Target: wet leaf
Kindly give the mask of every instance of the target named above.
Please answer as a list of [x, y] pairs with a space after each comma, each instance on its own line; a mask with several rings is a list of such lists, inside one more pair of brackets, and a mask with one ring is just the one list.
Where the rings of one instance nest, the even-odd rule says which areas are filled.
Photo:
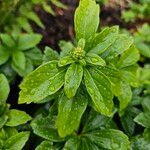
[[128, 36], [129, 35], [123, 34], [119, 34], [117, 38], [113, 44], [101, 55], [103, 59], [104, 58], [108, 60], [108, 61], [121, 54], [127, 50], [129, 49], [129, 48], [133, 43], [133, 38]]
[[29, 132], [22, 132], [18, 133], [13, 136], [12, 136], [6, 140], [5, 144], [4, 145], [3, 149], [10, 150], [22, 150], [22, 149], [27, 141], [29, 137]]
[[64, 84], [65, 70], [58, 70], [57, 65], [58, 62], [56, 61], [52, 61], [42, 65], [35, 70], [26, 77], [24, 79], [20, 86], [21, 89], [19, 99], [19, 103], [28, 103], [40, 101], [47, 97], [48, 96], [53, 94], [59, 90], [63, 85]]
[[139, 57], [139, 51], [135, 48], [136, 47], [132, 45], [129, 49], [122, 54], [120, 58], [118, 63], [117, 63], [119, 68], [121, 68], [133, 65], [138, 61]]
[[94, 143], [100, 147], [105, 148], [103, 149], [118, 150], [128, 150], [130, 145], [130, 143], [128, 137], [122, 132], [118, 130], [112, 129], [104, 129], [106, 130], [96, 131], [95, 131], [85, 134], [89, 140], [93, 143]]
[[60, 59], [58, 62], [58, 66], [61, 67], [68, 65], [75, 62], [73, 58], [70, 56], [66, 56], [61, 58]]
[[37, 146], [35, 150], [52, 150], [53, 149], [52, 146], [53, 145], [52, 142], [48, 141], [44, 141], [40, 143], [41, 144]]
[[42, 117], [44, 116], [40, 115], [38, 116], [31, 122], [31, 126], [33, 130], [34, 133], [39, 136], [47, 140], [56, 142], [60, 141], [64, 140], [63, 139], [59, 137], [57, 130], [55, 129], [55, 125], [54, 127], [56, 117], [51, 115], [50, 115], [46, 117]]
[[86, 62], [89, 64], [94, 65], [105, 66], [106, 64], [106, 63], [101, 57], [94, 53], [90, 53], [92, 52], [88, 53], [87, 54], [85, 58]]
[[99, 5], [97, 5], [95, 1], [91, 0], [84, 0], [80, 1], [79, 7], [76, 9], [74, 21], [75, 23], [75, 27], [76, 39], [79, 40], [82, 38], [83, 38], [87, 41], [90, 38], [94, 36], [97, 30], [99, 23]]
[[8, 113], [7, 116], [8, 114], [8, 119], [6, 123], [6, 126], [16, 126], [27, 123], [29, 121], [32, 119], [30, 116], [23, 111], [12, 109], [11, 110], [10, 109]]
[[57, 51], [54, 50], [49, 47], [45, 47], [43, 59], [44, 63], [49, 62], [47, 61], [58, 60], [59, 58], [59, 53], [58, 55]]
[[102, 114], [110, 116], [112, 114], [113, 104], [113, 100], [112, 102], [113, 97], [111, 89], [111, 84], [107, 77], [99, 70], [95, 68], [89, 68], [91, 69], [86, 69], [84, 73], [85, 84], [88, 92], [91, 97], [92, 100], [96, 110]]
[[6, 102], [6, 100], [8, 96], [10, 90], [9, 85], [9, 84], [6, 77], [2, 74], [0, 74], [0, 105]]
[[119, 28], [117, 27], [119, 26], [114, 26], [110, 28], [108, 27], [103, 30], [95, 36], [92, 44], [90, 52], [98, 54], [101, 54], [102, 53], [110, 47], [115, 41], [117, 37]]
[[76, 63], [72, 63], [74, 64], [71, 64], [66, 73], [65, 78], [64, 90], [67, 97], [69, 98], [73, 98], [75, 95], [77, 91], [77, 90], [79, 87], [82, 80], [83, 73], [83, 69], [81, 65]]
[[122, 90], [121, 88], [122, 94], [120, 95], [118, 95], [118, 99], [120, 103], [120, 111], [124, 110], [128, 105], [132, 98], [132, 92], [131, 88], [129, 84], [125, 82], [122, 82], [121, 86]]
[[72, 99], [68, 99], [65, 95], [64, 93], [60, 96], [59, 101], [58, 114], [56, 122], [56, 127], [58, 130], [58, 134], [59, 132], [60, 137], [64, 137], [72, 133], [73, 131], [78, 129], [80, 122], [80, 120], [87, 106], [87, 97], [86, 99], [85, 95], [79, 93]]

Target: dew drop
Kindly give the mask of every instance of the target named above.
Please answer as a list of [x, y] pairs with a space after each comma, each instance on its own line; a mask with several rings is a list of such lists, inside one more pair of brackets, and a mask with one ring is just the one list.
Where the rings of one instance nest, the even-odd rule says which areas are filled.
[[55, 87], [53, 86], [52, 87], [51, 85], [50, 90], [52, 93], [55, 89]]
[[94, 63], [98, 62], [98, 59], [95, 58], [91, 58], [91, 59]]

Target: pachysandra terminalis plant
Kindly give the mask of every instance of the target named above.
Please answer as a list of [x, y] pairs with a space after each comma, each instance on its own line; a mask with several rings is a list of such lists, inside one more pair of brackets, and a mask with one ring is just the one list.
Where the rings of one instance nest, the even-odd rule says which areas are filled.
[[7, 64], [9, 64], [13, 70], [21, 76], [25, 76], [26, 75], [30, 72], [33, 71], [34, 67], [41, 61], [42, 55], [41, 51], [35, 46], [41, 41], [42, 36], [38, 34], [20, 34], [18, 35], [15, 33], [11, 35], [7, 34], [0, 34], [0, 68], [6, 65]]
[[[60, 55], [53, 51], [49, 48], [47, 48], [46, 53], [47, 56], [53, 57], [51, 60], [43, 64], [34, 71], [25, 77], [20, 86], [21, 89], [19, 99], [19, 103], [37, 103], [42, 102], [46, 97], [57, 95], [56, 102], [58, 101], [58, 113], [55, 118], [56, 118], [54, 128], [57, 128], [59, 136], [63, 138], [77, 130], [78, 130], [81, 119], [87, 107], [91, 107], [98, 113], [109, 117], [113, 115], [115, 108], [113, 101], [114, 96], [118, 98], [119, 102], [119, 111], [121, 115], [131, 99], [132, 95], [131, 86], [137, 86], [136, 77], [136, 72], [138, 67], [136, 63], [139, 58], [139, 53], [133, 44], [133, 38], [124, 34], [120, 34], [117, 26], [109, 27], [106, 28], [99, 33], [97, 31], [99, 24], [99, 7], [94, 0], [81, 0], [79, 6], [76, 11], [74, 20], [76, 37], [77, 44], [65, 43], [69, 45], [63, 45], [63, 51], [61, 51]], [[120, 137], [125, 136], [123, 133], [118, 133], [115, 129], [112, 136]], [[126, 141], [129, 145], [127, 138], [123, 138], [125, 142], [123, 147], [121, 143], [118, 147], [126, 150], [128, 146], [125, 146]], [[109, 141], [115, 143], [114, 139], [108, 137]], [[86, 142], [92, 142], [92, 139], [88, 139]], [[106, 148], [101, 145], [96, 147], [101, 147]], [[111, 149], [109, 146], [105, 149]]]
[[19, 150], [20, 150], [23, 148], [29, 137], [30, 133], [27, 131], [18, 132], [17, 127], [28, 122], [31, 118], [29, 115], [22, 111], [15, 109], [9, 109], [10, 105], [6, 103], [7, 98], [10, 90], [8, 82], [6, 77], [2, 74], [0, 74], [0, 149]]

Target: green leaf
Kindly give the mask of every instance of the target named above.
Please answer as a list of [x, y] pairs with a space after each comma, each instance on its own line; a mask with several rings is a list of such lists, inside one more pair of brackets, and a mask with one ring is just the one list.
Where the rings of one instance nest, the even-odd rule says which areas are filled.
[[91, 97], [92, 100], [94, 105], [95, 109], [102, 114], [110, 116], [112, 114], [113, 104], [113, 100], [112, 102], [113, 97], [111, 89], [111, 84], [107, 77], [97, 69], [95, 67], [94, 69], [90, 68], [89, 70], [85, 69], [84, 76], [85, 80], [85, 84], [88, 92]]
[[22, 149], [27, 141], [29, 137], [29, 132], [22, 132], [18, 133], [13, 136], [12, 136], [6, 140], [5, 144], [4, 145], [4, 149], [7, 150], [22, 150]]
[[57, 117], [50, 115], [46, 117], [42, 117], [44, 116], [40, 115], [38, 116], [31, 122], [31, 126], [33, 130], [34, 133], [39, 136], [47, 140], [57, 142], [62, 141], [63, 139], [59, 137], [57, 130], [56, 130], [54, 125], [55, 123], [55, 118]]
[[89, 54], [88, 52], [85, 58], [86, 62], [92, 65], [94, 65], [105, 66], [106, 64], [106, 63], [101, 57], [96, 54], [90, 52]]
[[3, 102], [4, 104], [8, 96], [10, 90], [9, 85], [9, 84], [6, 77], [2, 74], [0, 74], [0, 106]]
[[76, 47], [83, 49], [84, 49], [85, 45], [85, 39], [81, 38], [78, 42], [78, 46]]
[[144, 43], [145, 42], [141, 43], [143, 42], [137, 42], [139, 43], [135, 43], [141, 54], [146, 57], [150, 58], [150, 50], [149, 45]]
[[[0, 115], [0, 129], [4, 126], [8, 119], [8, 116], [4, 114], [5, 115]], [[1, 110], [1, 105], [0, 108]]]
[[58, 66], [61, 67], [68, 65], [75, 62], [73, 58], [70, 56], [66, 56], [61, 58], [60, 58], [58, 62]]
[[[0, 140], [1, 138], [4, 142], [11, 137], [17, 135], [15, 134], [19, 134], [18, 133], [17, 129], [16, 129], [12, 127], [3, 127], [0, 131]], [[3, 145], [4, 145], [4, 144], [3, 143]]]
[[8, 112], [7, 116], [8, 114], [8, 119], [6, 125], [7, 126], [16, 126], [27, 123], [29, 121], [32, 119], [28, 114], [23, 111], [12, 109]]
[[19, 68], [19, 67], [14, 64], [11, 65], [13, 66], [11, 66], [14, 71], [18, 73], [18, 75], [22, 76], [20, 77], [25, 77], [27, 75], [32, 71], [33, 71], [34, 67], [32, 61], [28, 58], [26, 58], [26, 62], [25, 67], [27, 69], [23, 70]]
[[133, 44], [129, 49], [122, 54], [120, 58], [118, 63], [117, 64], [118, 67], [121, 68], [133, 65], [138, 61], [139, 57], [139, 52]]
[[51, 6], [45, 1], [43, 1], [42, 4], [44, 11], [46, 11], [48, 13], [52, 14], [54, 17], [56, 14], [53, 10]]
[[20, 51], [15, 51], [14, 53], [13, 51], [12, 58], [12, 63], [13, 63], [15, 67], [16, 65], [19, 69], [24, 70], [25, 68], [26, 63], [26, 59], [24, 53]]
[[16, 20], [18, 24], [20, 27], [21, 28], [22, 28], [28, 33], [32, 33], [33, 31], [31, 26], [27, 18], [26, 18], [22, 16], [23, 17], [18, 17]]
[[59, 42], [59, 46], [61, 50], [60, 54], [60, 58], [64, 57], [70, 54], [70, 53], [74, 48], [73, 44], [71, 42], [61, 41]]
[[42, 63], [42, 59], [43, 55], [40, 49], [36, 47], [34, 48], [24, 52], [26, 57], [32, 61], [35, 65], [36, 67], [36, 65], [40, 65]]
[[144, 127], [149, 128], [150, 128], [150, 111], [149, 113], [145, 113], [143, 112], [139, 114], [134, 120], [134, 121]]
[[122, 79], [123, 77], [124, 81], [128, 82], [131, 86], [136, 87], [138, 86], [138, 82], [137, 77], [138, 73], [137, 75], [138, 71], [137, 73], [138, 69], [138, 65], [134, 65], [130, 66], [120, 69], [120, 73], [122, 74]]
[[67, 140], [64, 146], [63, 149], [64, 150], [78, 150], [79, 146], [81, 149], [80, 141], [77, 137], [73, 137], [69, 139], [68, 138], [68, 142]]
[[58, 130], [58, 134], [59, 132], [60, 137], [64, 137], [70, 134], [79, 127], [80, 121], [81, 118], [87, 106], [87, 99], [83, 93], [79, 93], [72, 99], [68, 99], [63, 93], [60, 97], [59, 100], [58, 115], [56, 121], [56, 127]]
[[86, 118], [85, 123], [83, 120], [84, 126], [84, 127], [82, 131], [82, 133], [85, 133], [90, 132], [96, 130], [100, 130], [102, 128], [116, 128], [116, 126], [112, 120], [112, 118], [102, 115], [101, 115], [93, 110], [91, 110], [89, 114], [88, 112], [88, 118]]
[[4, 48], [1, 44], [0, 47], [0, 65], [1, 65], [8, 61], [8, 60], [10, 56], [9, 52], [8, 52], [6, 48], [5, 50], [5, 46]]
[[129, 48], [133, 43], [133, 38], [128, 36], [128, 35], [123, 34], [119, 34], [115, 42], [102, 54], [102, 58], [104, 58], [108, 60], [110, 60], [126, 51], [126, 50], [130, 49]]
[[119, 70], [109, 67], [105, 67], [99, 66], [98, 69], [104, 74], [105, 74], [110, 81], [112, 86], [112, 90], [115, 95], [117, 96], [121, 94], [122, 93], [121, 88], [121, 80], [122, 82], [121, 73], [120, 74]]
[[43, 59], [44, 64], [45, 63], [49, 61], [56, 60], [60, 59], [59, 58], [59, 55], [57, 51], [54, 50], [49, 47], [45, 47]]
[[120, 111], [124, 110], [128, 105], [129, 101], [130, 102], [132, 98], [132, 92], [131, 88], [129, 84], [125, 82], [122, 82], [121, 86], [122, 84], [122, 88], [121, 91], [122, 89], [122, 94], [118, 96], [118, 99], [120, 103]]
[[149, 150], [150, 146], [150, 131], [149, 130], [145, 130], [144, 133], [145, 134], [141, 137], [142, 136], [136, 136], [136, 137], [132, 139], [131, 144], [131, 150]]
[[40, 27], [44, 29], [44, 26], [37, 14], [33, 11], [28, 11], [30, 12], [25, 11], [24, 14], [27, 18], [34, 22]]
[[23, 81], [20, 86], [21, 90], [19, 98], [19, 103], [27, 103], [36, 102], [40, 101], [48, 96], [53, 94], [56, 92], [63, 86], [64, 82], [65, 74], [65, 70], [58, 70], [57, 65], [58, 62], [56, 61], [51, 61], [49, 62], [44, 64], [39, 67], [34, 71], [28, 75], [26, 77]]
[[65, 80], [64, 89], [65, 93], [68, 98], [73, 98], [75, 95], [77, 91], [77, 90], [79, 87], [81, 83], [83, 75], [83, 68], [80, 64], [74, 63], [72, 64], [71, 64], [67, 71], [65, 75]]
[[3, 44], [11, 48], [12, 47], [16, 44], [15, 43], [11, 36], [7, 34], [0, 34], [0, 38], [1, 38]]
[[67, 9], [67, 6], [63, 4], [63, 3], [58, 0], [51, 0], [52, 3], [56, 6], [60, 8]]
[[138, 112], [137, 108], [129, 106], [125, 109], [125, 110], [123, 114], [122, 116], [121, 114], [121, 123], [124, 129], [127, 134], [127, 135], [132, 136], [133, 135], [136, 128], [136, 127], [135, 123], [133, 119], [136, 117], [139, 112]]
[[143, 96], [143, 98], [142, 105], [144, 110], [145, 111], [141, 113], [135, 117], [134, 121], [144, 127], [149, 128], [150, 128], [150, 122], [149, 124], [150, 120], [150, 108], [149, 104], [150, 100], [150, 96], [148, 96], [144, 98]]
[[114, 26], [110, 28], [108, 28], [108, 27], [103, 30], [95, 36], [91, 47], [92, 49], [91, 48], [90, 52], [98, 54], [101, 54], [102, 53], [110, 47], [115, 41], [117, 37], [119, 28], [117, 27], [119, 26]]
[[37, 146], [35, 150], [52, 150], [53, 149], [52, 146], [53, 145], [52, 142], [48, 141], [44, 141], [40, 143], [41, 144]]
[[23, 50], [27, 50], [35, 47], [40, 41], [42, 37], [41, 35], [37, 34], [23, 34], [19, 36], [18, 47], [18, 49]]
[[76, 10], [75, 14], [75, 18], [74, 23], [75, 21], [75, 27], [76, 39], [79, 40], [82, 38], [83, 38], [87, 41], [88, 39], [93, 37], [95, 34], [97, 30], [99, 23], [99, 5], [97, 5], [95, 1], [91, 0], [81, 0], [79, 6]]
[[122, 132], [118, 130], [110, 129], [104, 129], [106, 130], [96, 131], [95, 131], [85, 134], [88, 139], [92, 142], [99, 146], [99, 147], [103, 147], [104, 149], [117, 150], [128, 150], [130, 145], [130, 143], [128, 137]]

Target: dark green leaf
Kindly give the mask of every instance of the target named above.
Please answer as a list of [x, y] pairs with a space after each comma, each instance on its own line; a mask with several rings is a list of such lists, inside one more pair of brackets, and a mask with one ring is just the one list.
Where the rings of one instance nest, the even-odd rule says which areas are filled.
[[109, 67], [104, 67], [100, 66], [102, 67], [98, 67], [101, 72], [106, 75], [111, 82], [112, 86], [112, 90], [115, 95], [117, 96], [121, 94], [122, 93], [121, 88], [121, 80], [122, 82], [121, 73], [120, 74], [119, 70]]
[[8, 119], [6, 125], [7, 126], [16, 126], [27, 123], [29, 121], [32, 119], [30, 116], [23, 111], [12, 109], [8, 112]]
[[40, 143], [41, 144], [37, 146], [35, 150], [53, 150], [52, 145], [53, 145], [52, 142], [48, 141], [44, 141]]
[[106, 28], [100, 32], [100, 33], [96, 35], [94, 39], [91, 47], [92, 49], [89, 51], [97, 54], [101, 54], [102, 53], [110, 47], [115, 41], [117, 37], [119, 28], [117, 27], [119, 26], [114, 26], [110, 28]]
[[119, 34], [115, 42], [103, 53], [102, 54], [102, 58], [104, 58], [108, 60], [110, 60], [126, 51], [133, 43], [133, 41], [132, 37], [128, 37], [130, 36], [124, 34], [120, 34], [120, 36]]
[[118, 63], [117, 63], [119, 68], [121, 68], [133, 65], [138, 61], [139, 57], [139, 51], [135, 48], [136, 47], [132, 45], [129, 49], [122, 54], [120, 58]]
[[63, 150], [78, 150], [79, 146], [81, 149], [80, 141], [77, 137], [73, 137], [69, 139], [65, 144]]
[[59, 135], [62, 137], [64, 137], [70, 134], [79, 127], [80, 120], [87, 106], [87, 99], [83, 93], [78, 93], [73, 99], [69, 99], [63, 94], [61, 95], [59, 99], [59, 103], [58, 114], [56, 122], [56, 127], [58, 130]]
[[5, 143], [4, 148], [6, 150], [22, 150], [22, 149], [27, 141], [29, 137], [29, 132], [22, 132], [18, 133], [13, 136], [10, 137], [10, 139], [9, 137]]
[[123, 89], [121, 89], [122, 93], [121, 95], [118, 95], [118, 99], [120, 103], [120, 111], [124, 110], [127, 106], [130, 101], [131, 101], [132, 97], [132, 92], [131, 88], [129, 84], [125, 82], [122, 82], [121, 86], [122, 84], [121, 88]]
[[104, 130], [98, 131], [94, 131], [84, 135], [89, 138], [88, 139], [100, 147], [102, 147], [106, 149], [115, 150], [128, 150], [129, 148], [130, 143], [128, 137], [122, 132], [118, 130], [110, 129], [106, 129]]
[[47, 140], [56, 142], [60, 141], [64, 140], [60, 138], [57, 131], [54, 126], [56, 117], [51, 115], [50, 115], [46, 117], [42, 117], [44, 116], [40, 115], [38, 116], [31, 122], [31, 126], [33, 130], [34, 133], [39, 136]]
[[113, 104], [113, 100], [112, 102], [113, 97], [111, 89], [111, 84], [107, 77], [97, 69], [96, 68], [94, 69], [90, 68], [89, 70], [85, 70], [84, 74], [85, 82], [86, 87], [88, 92], [91, 97], [96, 110], [101, 113], [105, 115], [111, 116], [110, 115], [112, 114]]
[[73, 98], [75, 95], [77, 91], [77, 90], [79, 87], [82, 80], [83, 72], [83, 68], [80, 64], [74, 63], [72, 64], [71, 64], [66, 73], [65, 78], [64, 90], [67, 97], [69, 98]]
[[4, 103], [5, 103], [6, 100], [8, 96], [10, 90], [9, 85], [9, 84], [6, 77], [2, 74], [0, 74], [0, 105]]
[[48, 96], [53, 94], [56, 92], [63, 86], [64, 82], [65, 74], [65, 70], [58, 70], [57, 65], [58, 62], [56, 61], [51, 61], [47, 63], [42, 65], [39, 67], [34, 71], [27, 76], [23, 81], [20, 86], [21, 90], [19, 99], [19, 103], [27, 103], [36, 102], [42, 100]]
[[99, 23], [99, 5], [97, 5], [95, 1], [91, 0], [81, 0], [79, 6], [76, 10], [75, 15], [75, 21], [74, 19], [75, 25], [76, 39], [79, 40], [82, 38], [83, 38], [87, 41], [90, 38], [94, 36], [97, 30]]

